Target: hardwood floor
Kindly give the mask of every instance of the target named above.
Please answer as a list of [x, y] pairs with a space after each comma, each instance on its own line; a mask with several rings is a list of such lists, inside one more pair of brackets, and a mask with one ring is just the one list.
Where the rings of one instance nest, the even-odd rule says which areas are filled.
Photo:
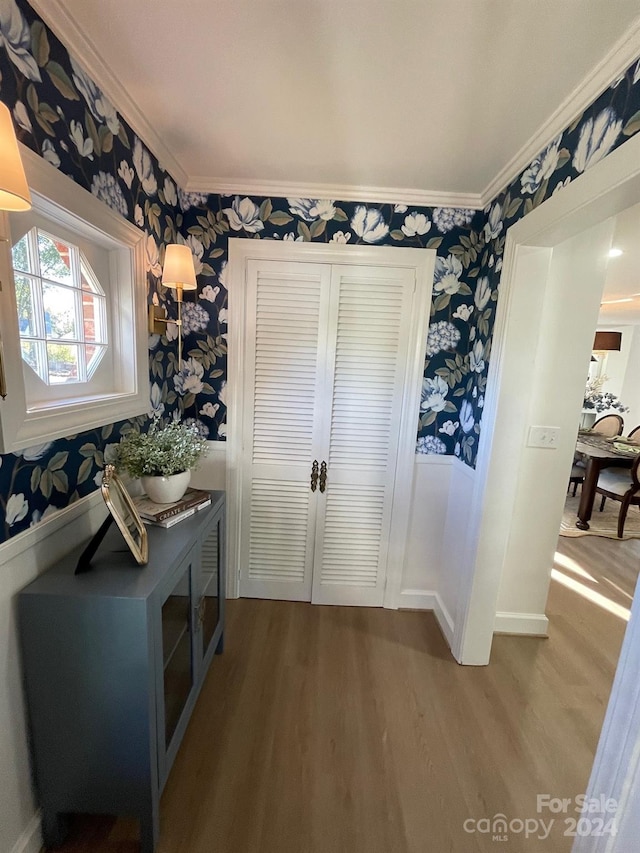
[[[536, 794], [573, 798], [585, 790], [625, 627], [625, 620], [553, 579], [548, 608], [551, 626], [549, 639], [496, 636], [491, 665], [481, 668], [459, 667], [453, 660], [431, 614], [252, 600], [229, 601], [226, 652], [214, 661], [162, 799], [160, 853], [474, 853], [478, 851], [570, 851], [573, 838], [563, 836], [565, 816], [536, 813]], [[617, 542], [591, 538], [559, 540], [558, 571], [628, 609], [640, 561], [640, 541]], [[76, 823], [63, 853], [133, 853], [138, 850], [136, 822], [82, 817]], [[527, 840], [517, 831], [498, 844], [489, 834], [463, 830], [466, 819], [490, 818], [499, 813], [510, 819], [556, 818], [547, 840]]]

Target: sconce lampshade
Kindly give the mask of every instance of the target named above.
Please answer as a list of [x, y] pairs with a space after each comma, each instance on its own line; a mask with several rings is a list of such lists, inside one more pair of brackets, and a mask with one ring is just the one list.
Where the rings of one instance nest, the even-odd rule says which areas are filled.
[[5, 104], [0, 103], [0, 209], [12, 211], [24, 211], [31, 208], [31, 198], [20, 155], [10, 112]]
[[192, 254], [189, 246], [177, 244], [171, 244], [166, 247], [162, 279], [162, 284], [166, 287], [185, 290], [193, 290], [197, 289], [196, 279]]
[[620, 351], [621, 347], [621, 339], [622, 333], [614, 331], [596, 331], [592, 350], [597, 352], [612, 351]]

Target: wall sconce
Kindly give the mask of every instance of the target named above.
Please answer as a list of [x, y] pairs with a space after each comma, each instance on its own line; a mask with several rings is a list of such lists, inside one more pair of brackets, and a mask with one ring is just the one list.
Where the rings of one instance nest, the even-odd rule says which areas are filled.
[[5, 104], [0, 103], [0, 209], [11, 211], [25, 211], [31, 208], [31, 200], [30, 193], [20, 155], [10, 112]]
[[162, 285], [176, 291], [175, 297], [177, 304], [177, 320], [171, 320], [161, 316], [162, 309], [152, 304], [149, 308], [149, 329], [152, 334], [159, 334], [164, 330], [160, 324], [174, 322], [178, 328], [178, 370], [182, 369], [182, 330], [181, 310], [183, 290], [196, 290], [197, 286], [192, 253], [188, 246], [177, 244], [170, 244], [166, 246], [162, 280]]
[[[0, 102], [0, 209], [10, 211], [25, 211], [31, 208], [31, 197], [20, 155], [10, 111], [5, 104]], [[2, 343], [0, 339], [0, 395], [4, 400], [7, 395], [7, 390], [4, 366], [4, 355]], [[1, 237], [2, 242], [7, 242], [7, 238]]]

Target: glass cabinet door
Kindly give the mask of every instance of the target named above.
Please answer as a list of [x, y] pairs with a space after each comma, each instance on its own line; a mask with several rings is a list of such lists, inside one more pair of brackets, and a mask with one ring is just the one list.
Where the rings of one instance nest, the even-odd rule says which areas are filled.
[[198, 593], [198, 612], [202, 633], [202, 657], [206, 656], [220, 620], [220, 599], [219, 595], [222, 528], [222, 518], [218, 517], [202, 546], [200, 586]]
[[164, 691], [165, 747], [168, 748], [194, 684], [194, 676], [192, 656], [192, 636], [193, 632], [190, 589], [191, 579], [191, 563], [189, 562], [176, 584], [162, 605], [162, 628]]

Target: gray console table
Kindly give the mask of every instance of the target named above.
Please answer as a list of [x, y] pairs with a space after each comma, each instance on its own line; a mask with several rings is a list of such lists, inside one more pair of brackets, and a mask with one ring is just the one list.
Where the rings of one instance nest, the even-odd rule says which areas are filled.
[[53, 847], [64, 839], [67, 813], [130, 815], [140, 818], [142, 853], [153, 853], [159, 834], [159, 799], [212, 657], [223, 650], [225, 567], [225, 493], [212, 491], [212, 505], [169, 529], [149, 527], [149, 563], [137, 567], [117, 528], [112, 525], [92, 561], [92, 569], [85, 574], [73, 574], [83, 545], [24, 589], [18, 596], [18, 611], [36, 787], [43, 818], [44, 845]]

